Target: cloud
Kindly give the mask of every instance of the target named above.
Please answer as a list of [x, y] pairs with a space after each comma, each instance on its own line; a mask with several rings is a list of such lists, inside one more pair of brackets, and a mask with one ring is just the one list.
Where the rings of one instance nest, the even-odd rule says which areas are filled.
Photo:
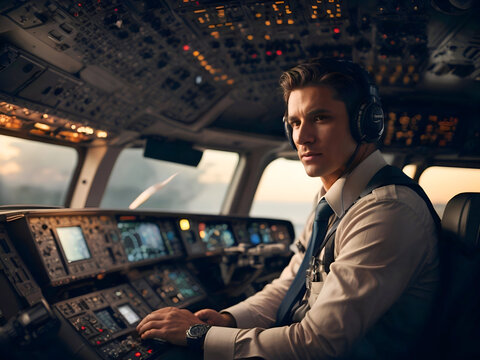
[[17, 163], [13, 161], [9, 161], [0, 165], [0, 175], [2, 175], [4, 176], [16, 174], [20, 172], [21, 168]]
[[0, 161], [7, 161], [12, 159], [18, 157], [20, 153], [20, 149], [16, 146], [12, 146], [8, 141], [9, 140], [2, 140], [0, 137]]

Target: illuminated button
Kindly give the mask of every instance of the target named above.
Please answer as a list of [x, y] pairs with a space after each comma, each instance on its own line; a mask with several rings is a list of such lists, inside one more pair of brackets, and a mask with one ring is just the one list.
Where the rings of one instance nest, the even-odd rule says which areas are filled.
[[185, 231], [190, 230], [190, 223], [188, 219], [182, 219], [179, 221], [179, 225], [181, 229], [181, 230]]
[[47, 131], [51, 129], [49, 125], [41, 123], [35, 123], [34, 126], [39, 129], [42, 130], [43, 130]]
[[135, 357], [139, 357], [143, 354], [139, 353], [141, 352], [137, 352], [133, 355], [135, 355]]

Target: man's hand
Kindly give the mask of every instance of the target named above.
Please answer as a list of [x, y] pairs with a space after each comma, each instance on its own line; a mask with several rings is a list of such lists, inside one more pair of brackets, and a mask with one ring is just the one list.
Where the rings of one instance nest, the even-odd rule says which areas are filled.
[[186, 331], [193, 325], [203, 323], [199, 318], [186, 309], [180, 309], [172, 307], [167, 307], [155, 311], [146, 316], [138, 325], [136, 329], [140, 335], [142, 339], [153, 338], [157, 338], [165, 340], [176, 345], [186, 346]]
[[196, 312], [195, 315], [201, 320], [212, 326], [232, 327], [236, 327], [236, 322], [232, 315], [228, 313], [220, 313], [212, 309], [203, 309]]

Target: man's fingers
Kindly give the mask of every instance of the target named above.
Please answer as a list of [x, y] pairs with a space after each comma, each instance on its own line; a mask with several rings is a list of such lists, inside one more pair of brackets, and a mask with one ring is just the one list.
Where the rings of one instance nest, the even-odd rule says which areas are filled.
[[136, 329], [138, 332], [141, 327], [146, 323], [150, 321], [157, 320], [162, 320], [167, 318], [173, 311], [178, 310], [178, 309], [171, 307], [165, 307], [167, 308], [162, 308], [154, 311], [141, 320], [139, 324], [137, 325]]
[[137, 328], [137, 330], [139, 333], [141, 335], [146, 332], [153, 329], [161, 329], [164, 327], [165, 323], [164, 321], [160, 320], [151, 320], [153, 321], [148, 321], [141, 326], [142, 327]]
[[199, 319], [204, 320], [202, 319], [207, 319], [211, 318], [212, 314], [212, 310], [210, 309], [204, 309], [197, 311], [194, 315], [198, 317]]
[[155, 338], [159, 339], [164, 340], [167, 333], [162, 329], [150, 329], [144, 332], [140, 335], [142, 339], [147, 339]]

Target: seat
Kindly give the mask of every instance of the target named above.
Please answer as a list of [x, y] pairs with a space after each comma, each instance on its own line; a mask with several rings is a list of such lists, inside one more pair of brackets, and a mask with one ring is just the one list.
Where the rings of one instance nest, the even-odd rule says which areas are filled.
[[442, 287], [438, 322], [440, 334], [436, 346], [440, 353], [442, 358], [449, 359], [480, 359], [480, 193], [461, 193], [452, 198], [447, 204], [442, 219], [443, 243], [441, 264], [442, 274]]

